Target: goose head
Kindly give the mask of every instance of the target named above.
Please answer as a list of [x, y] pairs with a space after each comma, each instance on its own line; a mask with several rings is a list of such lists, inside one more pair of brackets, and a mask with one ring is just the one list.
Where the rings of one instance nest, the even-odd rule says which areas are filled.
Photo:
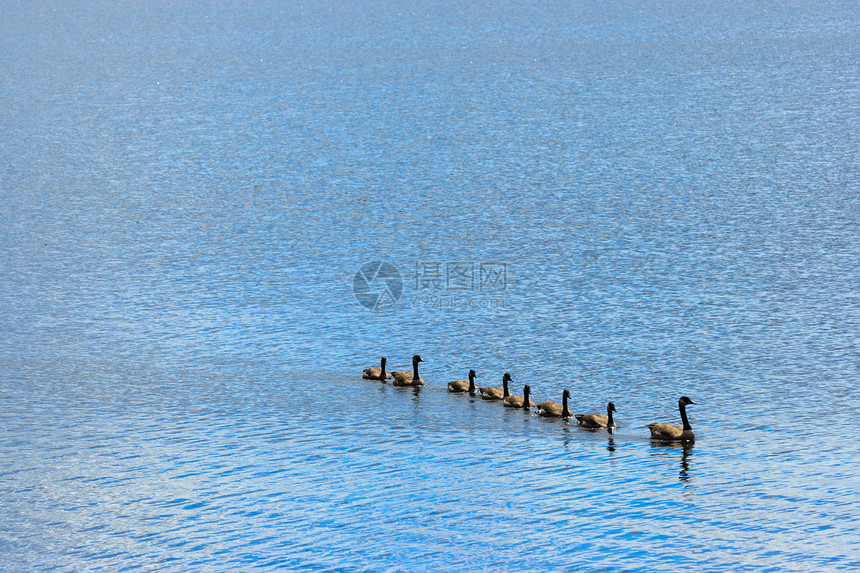
[[607, 412], [617, 412], [616, 408], [615, 407], [614, 402], [609, 402], [607, 408]]
[[470, 369], [468, 376], [469, 376], [470, 381], [477, 377], [477, 375], [474, 369]]
[[682, 396], [679, 400], [679, 407], [681, 407], [692, 404], [696, 404], [696, 403], [686, 396]]
[[414, 355], [412, 359], [413, 365], [417, 365], [417, 363], [422, 362], [423, 362], [423, 359], [419, 356], [421, 355]]

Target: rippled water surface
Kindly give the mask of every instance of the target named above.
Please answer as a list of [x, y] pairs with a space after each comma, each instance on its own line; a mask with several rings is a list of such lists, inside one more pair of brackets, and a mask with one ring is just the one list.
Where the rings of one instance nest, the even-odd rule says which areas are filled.
[[[0, 570], [63, 570], [620, 571], [824, 571], [860, 569], [860, 395], [860, 220], [860, 11], [856, 3], [547, 3], [172, 3], [56, 5], [7, 1], [0, 12]], [[572, 410], [599, 412], [613, 399], [621, 426], [611, 435], [445, 391], [447, 381], [464, 378], [474, 367], [480, 385], [499, 386], [506, 371], [539, 402], [570, 390]], [[677, 399], [684, 394], [698, 402], [688, 410], [698, 440], [691, 448], [650, 443], [647, 422], [678, 422]], [[387, 355], [389, 369], [406, 369], [417, 352], [427, 386], [418, 390], [361, 380], [361, 371]], [[387, 281], [355, 273], [372, 261], [388, 261]]]

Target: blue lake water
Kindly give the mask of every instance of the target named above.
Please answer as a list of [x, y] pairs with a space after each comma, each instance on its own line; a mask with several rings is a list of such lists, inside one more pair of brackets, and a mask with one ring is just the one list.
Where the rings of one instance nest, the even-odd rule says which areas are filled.
[[[583, 3], [418, 2], [51, 4], [7, 1], [0, 10], [0, 570], [30, 570], [647, 571], [827, 571], [860, 569], [860, 182], [860, 5], [852, 2]], [[445, 391], [472, 368], [480, 385], [499, 385], [505, 371], [538, 402], [570, 390], [572, 410], [600, 413], [614, 400], [620, 426], [612, 435]], [[679, 422], [676, 404], [682, 394], [698, 402], [688, 410], [698, 441], [688, 448], [650, 443], [647, 422]], [[387, 355], [390, 369], [406, 369], [417, 352], [427, 385], [419, 390], [361, 380], [361, 371]], [[388, 283], [355, 273], [372, 261], [387, 261]]]

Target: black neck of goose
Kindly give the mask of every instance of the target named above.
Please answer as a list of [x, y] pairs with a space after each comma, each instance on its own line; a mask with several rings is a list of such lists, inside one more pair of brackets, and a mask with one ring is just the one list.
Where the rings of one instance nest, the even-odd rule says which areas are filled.
[[476, 391], [476, 389], [474, 381], [474, 377], [471, 373], [469, 376], [469, 385], [468, 392], [473, 395]]
[[528, 389], [524, 389], [522, 408], [527, 410], [530, 406], [529, 405], [529, 391]]
[[503, 379], [503, 397], [506, 398], [509, 396], [508, 383], [507, 379]]
[[686, 412], [685, 404], [679, 402], [679, 409], [683, 425], [683, 430], [692, 430], [691, 426], [688, 420]]
[[413, 365], [413, 380], [417, 380], [419, 379], [418, 366], [418, 362], [414, 360]]
[[566, 417], [570, 417], [571, 416], [570, 412], [568, 408], [568, 396], [565, 394], [563, 394], [563, 401], [562, 403], [563, 407], [562, 412], [562, 416]]
[[386, 360], [383, 359], [381, 362], [380, 373], [381, 378], [385, 378], [386, 376]]
[[613, 412], [612, 408], [607, 408], [608, 419], [607, 426], [611, 427], [613, 424]]

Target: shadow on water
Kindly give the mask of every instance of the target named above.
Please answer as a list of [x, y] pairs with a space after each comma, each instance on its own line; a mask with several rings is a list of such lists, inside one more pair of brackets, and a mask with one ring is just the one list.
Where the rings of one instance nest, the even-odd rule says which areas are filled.
[[682, 443], [658, 442], [652, 441], [651, 445], [652, 449], [652, 455], [669, 457], [680, 450], [679, 467], [679, 480], [683, 483], [689, 483], [693, 477], [690, 470], [694, 445], [691, 443]]

